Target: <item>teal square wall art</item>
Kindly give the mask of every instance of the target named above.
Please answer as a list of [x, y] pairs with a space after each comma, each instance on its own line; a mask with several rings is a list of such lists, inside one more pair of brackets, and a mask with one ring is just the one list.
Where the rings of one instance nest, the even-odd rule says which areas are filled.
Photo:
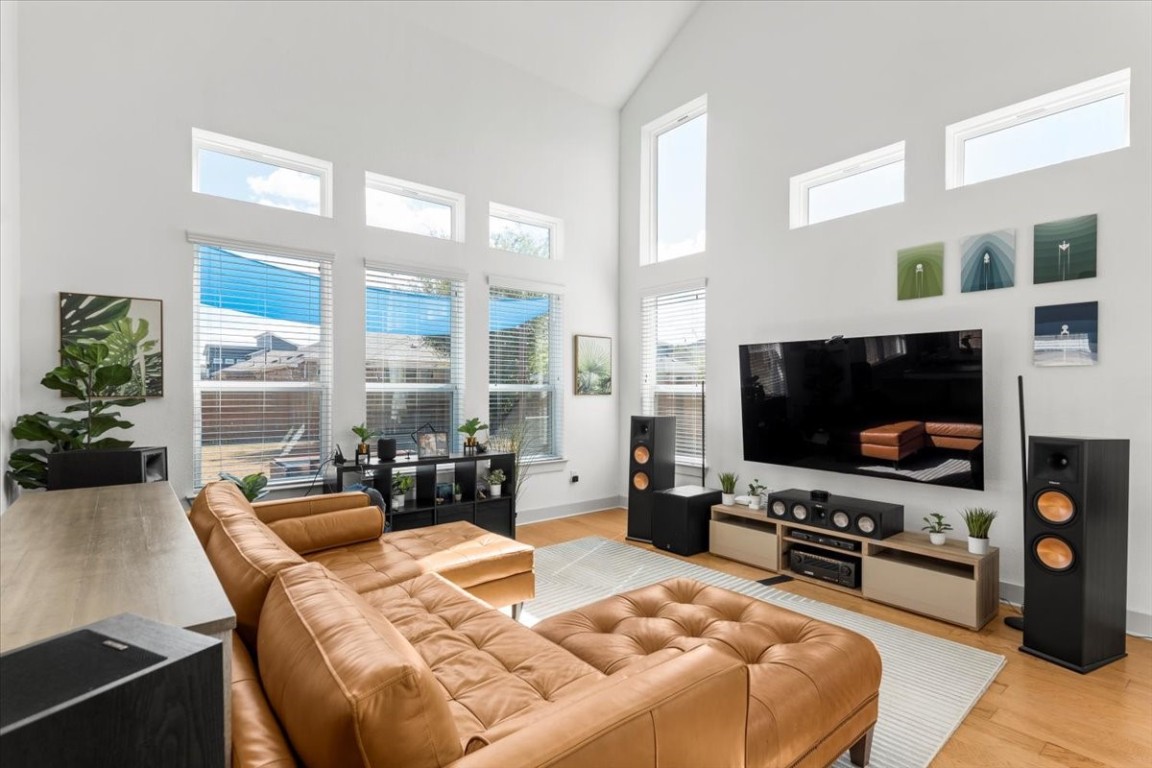
[[967, 237], [961, 241], [961, 291], [965, 293], [1013, 287], [1016, 256], [1015, 230], [1006, 229]]
[[944, 242], [938, 242], [899, 250], [897, 254], [897, 300], [903, 300], [939, 296], [943, 294], [943, 278]]
[[1036, 225], [1034, 231], [1034, 283], [1038, 284], [1096, 277], [1097, 273], [1097, 216], [1094, 214]]

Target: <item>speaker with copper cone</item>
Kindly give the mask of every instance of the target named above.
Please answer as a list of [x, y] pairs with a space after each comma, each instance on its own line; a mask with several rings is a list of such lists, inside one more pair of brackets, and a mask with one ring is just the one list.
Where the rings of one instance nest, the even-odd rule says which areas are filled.
[[1129, 441], [1113, 440], [1031, 437], [1029, 451], [1025, 520], [1025, 590], [1023, 651], [1084, 674], [1125, 655], [1129, 461]]
[[675, 416], [632, 416], [629, 438], [629, 492], [627, 538], [651, 542], [652, 536], [652, 514], [655, 492], [673, 487], [675, 483]]

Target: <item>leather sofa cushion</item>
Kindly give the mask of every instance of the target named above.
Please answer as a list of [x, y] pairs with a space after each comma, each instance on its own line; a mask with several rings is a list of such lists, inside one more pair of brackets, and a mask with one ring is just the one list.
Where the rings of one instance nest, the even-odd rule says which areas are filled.
[[257, 517], [268, 524], [284, 519], [308, 516], [345, 509], [366, 507], [372, 504], [370, 497], [365, 493], [357, 491], [334, 493], [253, 502], [251, 506]]
[[284, 544], [279, 537], [253, 515], [226, 517], [210, 530], [205, 551], [236, 614], [237, 631], [250, 649], [256, 648], [259, 619], [265, 597], [274, 576], [282, 569], [305, 563], [303, 558]]
[[232, 768], [296, 768], [297, 762], [265, 697], [255, 665], [247, 649], [236, 633], [232, 633], [231, 694]]
[[236, 485], [228, 481], [213, 481], [204, 486], [193, 502], [189, 514], [189, 520], [202, 546], [206, 546], [210, 532], [222, 519], [255, 516], [250, 504]]
[[463, 754], [444, 695], [424, 660], [381, 613], [319, 564], [312, 563], [279, 572], [269, 591], [260, 620], [276, 630], [260, 633], [258, 651], [259, 670], [267, 696], [303, 763], [311, 767], [430, 768], [447, 765]]
[[924, 434], [924, 423], [917, 421], [904, 421], [895, 423], [873, 427], [859, 432], [859, 439], [861, 443], [880, 445], [897, 446], [915, 440]]
[[446, 695], [462, 748], [471, 738], [506, 720], [579, 694], [604, 678], [602, 674], [578, 658], [501, 613], [495, 611], [436, 574], [426, 574], [408, 581], [366, 593], [362, 596], [408, 640], [431, 669]]
[[533, 570], [533, 547], [487, 531], [467, 522], [455, 522], [423, 528], [389, 533], [379, 540], [337, 548], [311, 554], [308, 559], [322, 564], [361, 593], [398, 583], [427, 572], [436, 572], [465, 588]]
[[374, 541], [382, 535], [384, 526], [383, 515], [377, 506], [364, 507], [320, 512], [308, 516], [277, 519], [268, 523], [268, 527], [291, 549], [302, 554], [365, 541]]

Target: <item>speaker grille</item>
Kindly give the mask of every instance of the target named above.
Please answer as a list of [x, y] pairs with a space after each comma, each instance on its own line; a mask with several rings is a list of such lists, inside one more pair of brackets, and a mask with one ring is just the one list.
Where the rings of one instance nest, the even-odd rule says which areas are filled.
[[634, 488], [638, 490], [646, 490], [650, 484], [650, 479], [646, 472], [638, 472], [634, 474], [632, 482]]
[[1076, 563], [1075, 552], [1067, 542], [1055, 536], [1048, 535], [1039, 537], [1034, 544], [1034, 556], [1041, 565], [1051, 571], [1062, 572], [1070, 570]]
[[1059, 525], [1070, 523], [1076, 515], [1076, 506], [1074, 501], [1066, 492], [1059, 490], [1045, 490], [1036, 497], [1034, 504], [1035, 510], [1042, 520], [1050, 524]]
[[642, 465], [648, 463], [651, 457], [648, 447], [643, 445], [634, 446], [633, 453], [633, 458], [636, 463]]

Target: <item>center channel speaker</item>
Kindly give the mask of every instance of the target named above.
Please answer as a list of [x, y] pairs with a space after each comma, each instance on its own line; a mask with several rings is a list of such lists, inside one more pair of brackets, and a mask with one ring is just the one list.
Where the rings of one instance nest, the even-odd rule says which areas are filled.
[[627, 538], [650, 542], [652, 538], [652, 515], [655, 491], [670, 489], [675, 485], [675, 435], [676, 425], [674, 416], [632, 416], [629, 440], [629, 488]]
[[1084, 674], [1125, 656], [1129, 462], [1129, 440], [1030, 437], [1027, 490], [1028, 508], [1025, 514], [1025, 613], [1022, 651]]
[[833, 531], [868, 538], [881, 539], [904, 531], [903, 509], [901, 505], [829, 494], [822, 491], [806, 491], [795, 488], [769, 494], [768, 500], [768, 518], [826, 529]]

